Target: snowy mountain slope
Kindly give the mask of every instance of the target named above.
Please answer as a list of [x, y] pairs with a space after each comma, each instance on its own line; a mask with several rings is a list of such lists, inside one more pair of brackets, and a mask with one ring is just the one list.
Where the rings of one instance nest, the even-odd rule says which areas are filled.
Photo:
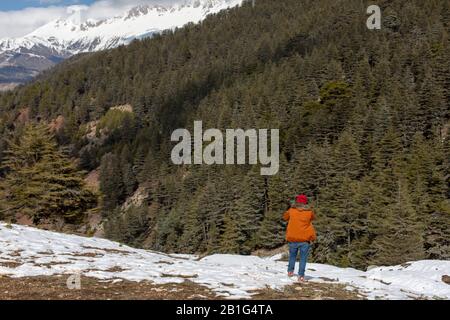
[[0, 83], [21, 83], [30, 79], [40, 72], [52, 66], [60, 61], [78, 53], [99, 51], [112, 48], [129, 43], [133, 40], [148, 37], [155, 33], [180, 27], [190, 22], [197, 23], [203, 20], [206, 16], [241, 4], [244, 0], [187, 0], [183, 3], [168, 7], [157, 5], [141, 5], [133, 8], [122, 15], [102, 20], [93, 20], [81, 21], [78, 12], [65, 19], [58, 19], [43, 26], [23, 37], [12, 39], [0, 39]]
[[[251, 295], [250, 291], [266, 287], [279, 288], [294, 282], [286, 276], [286, 263], [277, 260], [281, 257], [261, 258], [254, 256], [214, 255], [200, 259], [193, 255], [171, 255], [127, 247], [104, 239], [82, 237], [55, 233], [22, 226], [0, 223], [0, 275], [14, 277], [49, 276], [59, 274], [73, 274], [79, 272], [85, 276], [101, 279], [124, 279], [134, 281], [149, 280], [157, 284], [180, 283], [188, 279], [196, 283], [207, 286], [219, 295], [230, 298], [247, 298]], [[309, 264], [307, 273], [311, 281], [341, 283], [346, 284], [349, 289], [356, 289], [370, 299], [380, 298], [387, 299], [410, 299], [424, 297], [431, 298], [450, 299], [450, 285], [444, 283], [441, 279], [443, 275], [450, 275], [450, 261], [418, 261], [399, 266], [376, 268], [366, 272], [348, 268], [344, 269], [323, 264]]]

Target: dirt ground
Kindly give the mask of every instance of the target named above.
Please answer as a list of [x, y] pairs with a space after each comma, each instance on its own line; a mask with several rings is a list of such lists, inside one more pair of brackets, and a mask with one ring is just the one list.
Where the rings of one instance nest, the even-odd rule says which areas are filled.
[[193, 300], [214, 299], [217, 297], [209, 289], [193, 283], [189, 281], [179, 284], [156, 285], [149, 282], [132, 282], [128, 281], [112, 282], [106, 282], [93, 278], [81, 277], [81, 289], [70, 290], [67, 286], [67, 282], [68, 276], [54, 276], [52, 277], [12, 278], [6, 277], [0, 277], [0, 300]]
[[344, 285], [334, 284], [329, 284], [306, 282], [307, 283], [296, 284], [286, 287], [282, 290], [265, 289], [258, 291], [256, 295], [253, 296], [253, 299], [258, 300], [361, 300], [365, 298], [357, 292], [346, 290]]
[[[68, 276], [37, 277], [25, 278], [0, 277], [0, 300], [189, 300], [222, 299], [213, 292], [207, 288], [187, 280], [181, 284], [156, 285], [149, 282], [132, 282], [128, 281], [108, 282], [92, 278], [81, 277], [81, 290], [69, 290], [66, 284]], [[310, 283], [288, 286], [282, 290], [263, 289], [256, 292], [252, 299], [259, 300], [319, 300], [336, 299], [340, 300], [355, 299], [362, 299], [356, 293], [345, 290], [343, 286], [337, 285]]]

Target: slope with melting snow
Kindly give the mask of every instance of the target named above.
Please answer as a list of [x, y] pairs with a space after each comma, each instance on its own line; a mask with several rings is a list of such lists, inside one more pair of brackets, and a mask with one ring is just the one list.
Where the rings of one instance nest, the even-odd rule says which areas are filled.
[[[124, 279], [132, 281], [150, 280], [157, 284], [184, 282], [186, 278], [210, 288], [221, 296], [236, 298], [245, 298], [250, 296], [252, 290], [266, 287], [277, 288], [292, 284], [293, 280], [286, 278], [286, 262], [276, 261], [281, 257], [261, 258], [255, 256], [215, 255], [200, 259], [193, 255], [172, 255], [131, 248], [103, 239], [82, 237], [45, 231], [23, 226], [0, 223], [0, 274], [12, 277], [49, 276], [57, 274], [72, 274], [80, 272], [85, 276], [103, 279]], [[316, 264], [309, 264], [307, 271], [310, 281], [342, 283], [347, 285], [348, 289], [356, 289], [369, 298], [406, 299], [424, 297], [433, 298], [450, 299], [450, 286], [441, 281], [442, 275], [450, 275], [450, 261], [417, 261], [400, 266], [382, 267], [365, 272], [349, 268], [340, 268], [328, 265]]]

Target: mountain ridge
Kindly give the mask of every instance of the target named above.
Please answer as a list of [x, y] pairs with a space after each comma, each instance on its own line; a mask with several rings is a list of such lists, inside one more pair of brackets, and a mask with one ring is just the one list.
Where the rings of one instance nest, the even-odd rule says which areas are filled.
[[17, 38], [8, 38], [0, 39], [0, 91], [1, 85], [10, 87], [14, 84], [19, 84], [29, 81], [41, 72], [53, 66], [60, 61], [77, 54], [105, 50], [128, 44], [134, 40], [148, 37], [165, 30], [170, 30], [184, 25], [188, 23], [197, 23], [203, 20], [206, 16], [241, 4], [243, 0], [192, 0], [171, 6], [153, 5], [138, 5], [120, 15], [100, 20], [89, 19], [81, 21], [81, 13], [77, 12], [66, 18], [58, 18], [40, 27], [27, 35]]

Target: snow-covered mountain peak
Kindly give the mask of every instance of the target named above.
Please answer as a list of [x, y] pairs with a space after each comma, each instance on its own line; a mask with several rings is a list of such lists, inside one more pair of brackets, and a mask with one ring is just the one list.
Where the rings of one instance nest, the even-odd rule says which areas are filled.
[[[82, 17], [83, 13], [79, 11], [74, 13], [67, 18], [55, 20], [35, 30], [23, 38], [32, 39], [36, 38], [45, 39], [52, 37], [57, 38], [62, 45], [65, 41], [69, 47], [71, 42], [77, 42], [81, 40], [93, 43], [98, 42], [98, 38], [105, 39], [99, 45], [94, 48], [90, 45], [86, 45], [75, 53], [86, 51], [109, 49], [107, 45], [112, 38], [122, 38], [116, 45], [125, 44], [134, 38], [140, 38], [143, 34], [170, 29], [182, 26], [189, 22], [198, 22], [204, 19], [208, 14], [215, 13], [227, 8], [239, 5], [244, 1], [240, 0], [188, 0], [183, 3], [170, 6], [144, 4], [132, 8], [125, 12], [121, 15], [101, 20], [93, 20], [95, 19], [83, 20]], [[61, 50], [68, 50], [64, 46]]]
[[136, 18], [145, 15], [149, 14], [152, 10], [161, 13], [167, 12], [169, 10], [167, 7], [160, 5], [150, 5], [146, 4], [148, 5], [140, 5], [133, 8], [128, 11], [124, 17], [124, 21], [125, 20]]
[[56, 19], [42, 26], [25, 36], [12, 39], [0, 39], [0, 81], [2, 77], [2, 67], [10, 75], [12, 69], [18, 68], [22, 75], [24, 66], [28, 71], [29, 76], [20, 81], [27, 81], [39, 72], [53, 66], [55, 62], [79, 53], [96, 51], [108, 49], [127, 44], [136, 39], [141, 39], [162, 31], [179, 27], [191, 22], [197, 23], [203, 20], [207, 15], [215, 13], [225, 9], [241, 5], [244, 0], [187, 0], [171, 6], [157, 5], [138, 5], [119, 15], [102, 19], [84, 19], [87, 7], [81, 6], [68, 7], [70, 16]]

